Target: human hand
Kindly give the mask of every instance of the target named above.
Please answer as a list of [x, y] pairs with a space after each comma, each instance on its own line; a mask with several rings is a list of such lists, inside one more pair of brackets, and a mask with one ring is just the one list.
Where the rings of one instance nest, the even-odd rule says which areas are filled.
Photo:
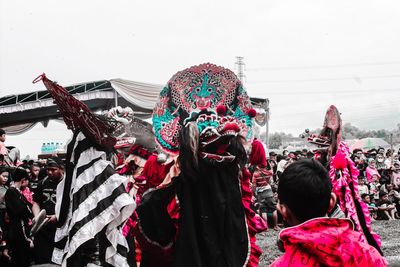
[[31, 249], [34, 248], [34, 244], [32, 239], [28, 239], [29, 243], [29, 246]]
[[45, 216], [48, 218], [48, 223], [56, 223], [57, 221], [56, 215], [49, 215]]
[[9, 262], [11, 259], [11, 255], [10, 257], [8, 249], [6, 249], [3, 251], [3, 255]]

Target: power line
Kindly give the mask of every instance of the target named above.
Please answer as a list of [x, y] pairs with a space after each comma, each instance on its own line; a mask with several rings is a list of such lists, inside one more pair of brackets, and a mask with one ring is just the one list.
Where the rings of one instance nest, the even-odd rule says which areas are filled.
[[396, 65], [400, 64], [400, 61], [390, 61], [386, 62], [373, 62], [355, 63], [341, 64], [321, 65], [300, 66], [293, 66], [273, 67], [267, 67], [251, 68], [246, 70], [249, 71], [260, 71], [277, 70], [281, 70], [302, 69], [312, 69], [333, 68], [340, 68], [344, 67], [361, 66], [371, 66], [392, 65]]
[[361, 83], [363, 78], [364, 79], [373, 79], [392, 78], [396, 78], [400, 77], [400, 74], [395, 74], [393, 75], [370, 76], [350, 76], [346, 77], [328, 78], [307, 79], [303, 79], [283, 80], [268, 80], [254, 81], [250, 81], [247, 83], [252, 84], [274, 83], [288, 83], [309, 82], [318, 82], [327, 81], [348, 80], [353, 80], [359, 83]]
[[331, 94], [352, 94], [371, 93], [375, 92], [378, 93], [396, 91], [400, 91], [400, 88], [385, 88], [383, 89], [344, 89], [346, 90], [338, 89], [320, 89], [310, 90], [304, 91], [306, 90], [293, 89], [293, 91], [283, 90], [279, 90], [267, 92], [268, 97], [269, 96], [273, 95], [274, 96], [278, 96], [283, 95], [281, 96], [293, 95], [312, 94], [316, 95]]

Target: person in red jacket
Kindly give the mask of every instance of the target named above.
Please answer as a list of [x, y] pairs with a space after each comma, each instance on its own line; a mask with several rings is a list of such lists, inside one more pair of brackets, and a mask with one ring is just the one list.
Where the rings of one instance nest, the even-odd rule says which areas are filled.
[[326, 169], [316, 160], [303, 159], [290, 165], [283, 173], [280, 179], [278, 189], [278, 200], [277, 209], [282, 215], [287, 228], [280, 232], [279, 241], [285, 251], [283, 255], [273, 262], [271, 266], [359, 266], [372, 267], [387, 266], [387, 262], [375, 248], [364, 242], [360, 233], [353, 230], [354, 224], [348, 219], [329, 218], [325, 216], [333, 208], [336, 201], [336, 195], [331, 191], [332, 186]]

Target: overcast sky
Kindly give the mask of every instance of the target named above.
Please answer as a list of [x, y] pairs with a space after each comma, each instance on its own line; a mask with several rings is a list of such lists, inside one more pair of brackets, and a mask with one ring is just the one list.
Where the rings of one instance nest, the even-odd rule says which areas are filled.
[[[334, 103], [342, 114], [343, 120], [363, 129], [394, 129], [400, 120], [400, 2], [396, 0], [390, 1], [346, 0], [323, 1], [269, 0], [255, 1], [150, 1], [108, 1], [0, 0], [0, 96], [39, 90], [43, 90], [42, 85], [32, 85], [31, 80], [44, 71], [49, 78], [65, 86], [78, 83], [115, 78], [121, 78], [143, 82], [165, 84], [174, 73], [187, 67], [209, 61], [235, 70], [235, 56], [243, 56], [246, 64], [246, 78], [245, 85], [250, 95], [270, 99], [271, 114], [270, 127], [271, 132], [282, 131], [297, 135], [306, 128], [320, 127], [327, 107]], [[69, 134], [62, 124], [53, 121], [48, 129], [38, 126], [27, 134], [9, 138], [8, 143], [19, 146], [24, 154], [37, 154], [43, 141], [65, 141]]]

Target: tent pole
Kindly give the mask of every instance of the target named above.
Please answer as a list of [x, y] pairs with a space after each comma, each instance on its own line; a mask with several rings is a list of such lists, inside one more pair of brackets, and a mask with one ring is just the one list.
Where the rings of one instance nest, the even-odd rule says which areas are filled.
[[115, 107], [119, 106], [118, 105], [118, 92], [114, 89], [115, 104]]

